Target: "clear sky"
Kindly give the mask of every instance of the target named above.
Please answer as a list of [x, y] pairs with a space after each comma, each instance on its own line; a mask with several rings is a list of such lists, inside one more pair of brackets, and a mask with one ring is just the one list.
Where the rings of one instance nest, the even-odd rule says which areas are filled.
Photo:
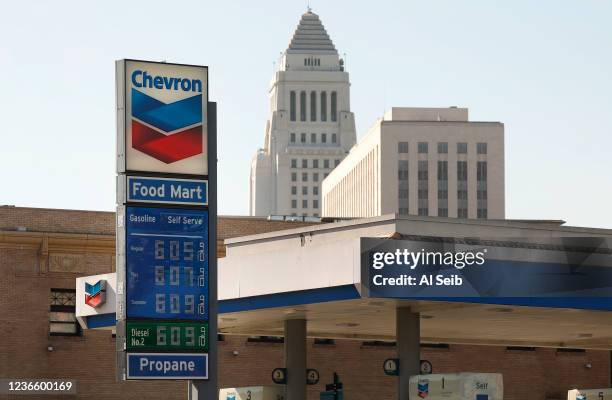
[[[508, 218], [563, 219], [574, 225], [612, 228], [612, 1], [455, 1], [333, 1], [311, 0], [312, 10], [318, 14], [340, 53], [346, 53], [346, 64], [351, 80], [351, 107], [356, 116], [358, 137], [390, 106], [469, 107], [471, 120], [504, 122], [506, 137], [506, 213]], [[268, 109], [267, 90], [279, 52], [284, 51], [305, 8], [307, 1], [14, 1], [4, 4], [0, 12], [0, 121], [2, 185], [0, 203], [35, 207], [113, 210], [115, 202], [115, 141], [114, 60], [130, 58], [208, 65], [210, 69], [210, 99], [219, 102], [219, 214], [247, 215], [249, 164], [255, 150], [262, 146]]]

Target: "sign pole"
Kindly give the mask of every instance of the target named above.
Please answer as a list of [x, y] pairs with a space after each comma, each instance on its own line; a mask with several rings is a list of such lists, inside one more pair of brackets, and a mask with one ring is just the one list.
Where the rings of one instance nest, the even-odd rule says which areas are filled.
[[[218, 313], [217, 290], [217, 219], [217, 184], [216, 180], [209, 179], [209, 194], [209, 300], [209, 314], [215, 318], [209, 318], [209, 356], [211, 360], [217, 360], [217, 346], [218, 334], [217, 317]], [[188, 384], [188, 399], [193, 400], [216, 400], [218, 397], [218, 372], [216, 362], [209, 365], [209, 382], [197, 380], [190, 380]], [[208, 102], [208, 126], [209, 138], [208, 142], [209, 166], [209, 176], [217, 177], [217, 106], [216, 102]]]

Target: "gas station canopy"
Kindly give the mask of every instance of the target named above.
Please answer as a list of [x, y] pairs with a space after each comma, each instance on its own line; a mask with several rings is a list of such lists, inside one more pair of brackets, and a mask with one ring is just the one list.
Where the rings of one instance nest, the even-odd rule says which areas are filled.
[[[396, 340], [396, 309], [406, 307], [420, 314], [421, 342], [612, 349], [612, 230], [566, 227], [555, 221], [463, 220], [421, 217], [399, 217], [392, 215], [365, 219], [353, 220], [243, 237], [226, 240], [226, 257], [219, 260], [220, 333], [244, 335], [283, 335], [284, 322], [293, 319], [306, 320], [308, 337], [351, 338], [363, 340]], [[480, 254], [484, 261], [457, 267], [458, 256], [467, 253]], [[441, 265], [441, 256], [454, 256], [452, 265]], [[386, 259], [387, 264], [372, 264], [376, 260]]]

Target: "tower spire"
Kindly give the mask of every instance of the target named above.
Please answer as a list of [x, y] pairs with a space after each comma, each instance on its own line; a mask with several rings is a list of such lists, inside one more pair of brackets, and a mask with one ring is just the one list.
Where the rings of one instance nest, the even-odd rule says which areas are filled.
[[287, 49], [288, 53], [304, 53], [337, 54], [335, 47], [317, 14], [313, 13], [308, 6], [308, 11], [302, 16]]

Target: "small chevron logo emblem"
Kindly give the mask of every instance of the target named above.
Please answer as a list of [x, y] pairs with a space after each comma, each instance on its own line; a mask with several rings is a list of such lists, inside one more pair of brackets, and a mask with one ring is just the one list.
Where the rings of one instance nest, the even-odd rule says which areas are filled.
[[85, 283], [85, 303], [91, 307], [96, 308], [105, 303], [106, 297], [106, 280], [100, 280], [94, 284]]

